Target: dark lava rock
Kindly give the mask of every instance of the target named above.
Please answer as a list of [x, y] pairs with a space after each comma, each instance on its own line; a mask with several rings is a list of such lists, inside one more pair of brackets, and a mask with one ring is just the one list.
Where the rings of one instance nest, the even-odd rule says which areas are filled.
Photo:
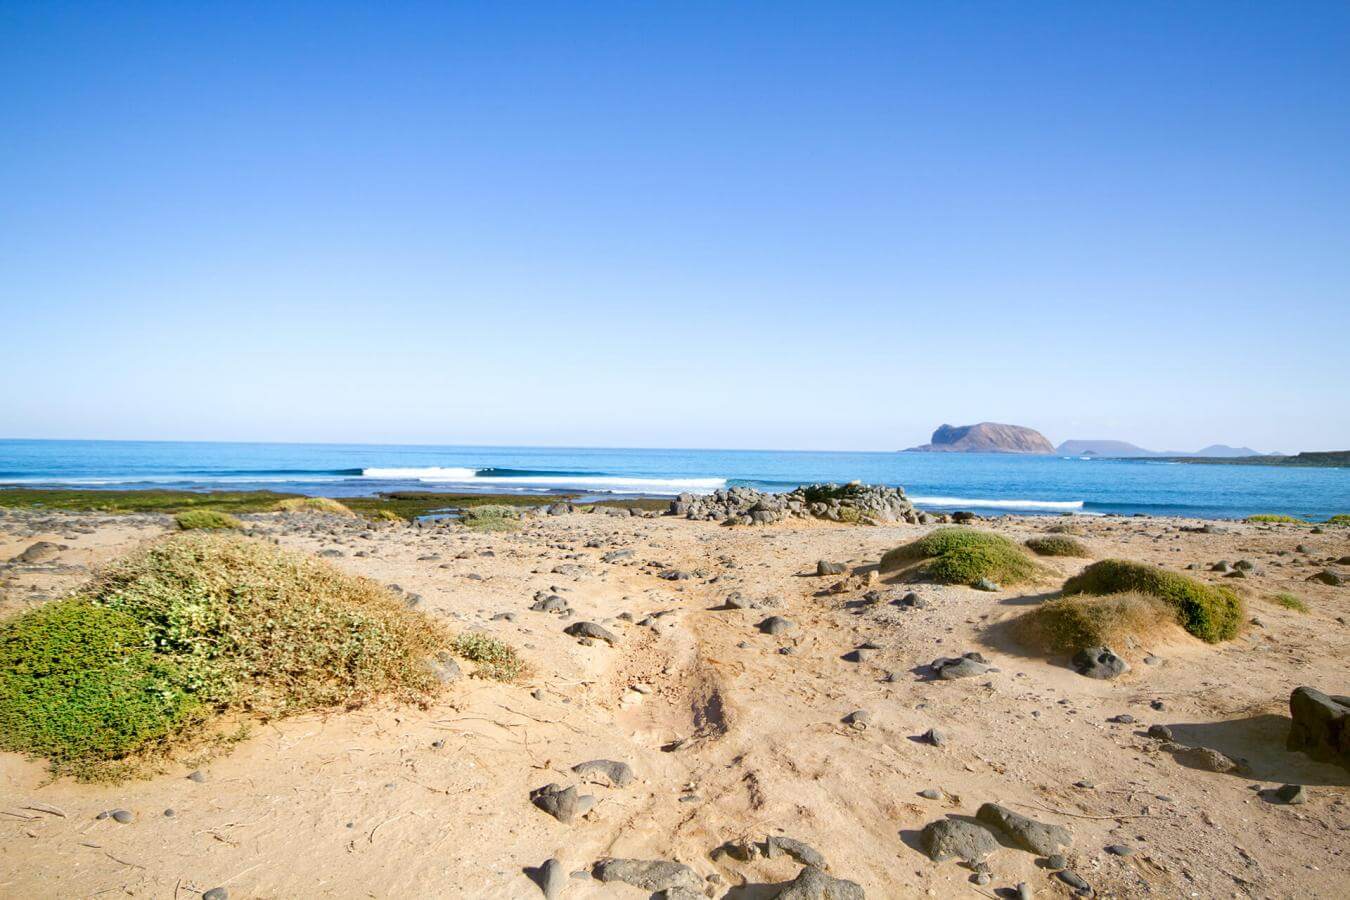
[[1168, 726], [1160, 724], [1153, 724], [1147, 730], [1147, 736], [1162, 741], [1171, 741], [1173, 738], [1173, 734]]
[[649, 891], [662, 891], [674, 888], [681, 888], [702, 893], [703, 881], [690, 867], [680, 863], [663, 860], [646, 860], [609, 858], [600, 861], [594, 866], [593, 875], [602, 882], [622, 882]]
[[766, 840], [766, 857], [775, 858], [781, 855], [787, 855], [803, 865], [825, 868], [827, 864], [822, 854], [807, 844], [794, 838], [778, 836], [769, 836]]
[[616, 787], [624, 787], [631, 783], [635, 780], [635, 775], [630, 765], [625, 762], [601, 759], [595, 759], [578, 764], [572, 768], [573, 772], [583, 777], [598, 775], [602, 776], [609, 785]]
[[563, 630], [567, 634], [574, 637], [601, 640], [612, 646], [617, 644], [619, 639], [613, 632], [595, 623], [587, 621], [580, 621], [569, 625]]
[[949, 859], [956, 858], [972, 866], [984, 860], [999, 848], [999, 842], [991, 831], [982, 825], [961, 819], [941, 819], [928, 824], [921, 832], [920, 843], [924, 851], [935, 861], [939, 862]]
[[1093, 647], [1080, 650], [1072, 659], [1073, 666], [1080, 675], [1098, 679], [1112, 679], [1128, 671], [1129, 667], [1125, 661], [1110, 649], [1105, 647]]
[[830, 876], [819, 867], [808, 865], [800, 871], [796, 878], [777, 894], [777, 900], [866, 900], [863, 888], [855, 882]]
[[930, 667], [936, 677], [945, 680], [952, 680], [981, 675], [987, 673], [990, 667], [986, 659], [979, 652], [969, 652], [959, 657], [951, 658], [939, 658], [933, 661]]
[[1350, 697], [1325, 694], [1311, 687], [1300, 686], [1291, 693], [1290, 704], [1292, 723], [1286, 744], [1287, 750], [1304, 753], [1320, 761], [1337, 762], [1350, 769]]
[[585, 814], [594, 805], [594, 798], [588, 795], [579, 795], [575, 786], [564, 788], [557, 784], [550, 784], [530, 792], [531, 800], [537, 807], [553, 816], [561, 822], [566, 823], [572, 821], [576, 816]]
[[1343, 586], [1346, 582], [1346, 577], [1330, 569], [1325, 569], [1309, 577], [1307, 580], [1311, 582], [1315, 582], [1331, 586]]
[[1296, 805], [1305, 803], [1307, 799], [1305, 787], [1303, 785], [1291, 784], [1285, 784], [1273, 792], [1273, 795], [1283, 803], [1291, 805]]
[[985, 803], [978, 810], [977, 819], [1004, 832], [1016, 845], [1030, 852], [1046, 857], [1072, 845], [1072, 834], [1062, 826], [1040, 822], [994, 803]]

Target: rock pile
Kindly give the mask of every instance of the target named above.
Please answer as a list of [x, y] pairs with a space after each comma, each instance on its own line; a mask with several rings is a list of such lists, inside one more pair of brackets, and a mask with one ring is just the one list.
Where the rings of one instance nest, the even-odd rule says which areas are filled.
[[916, 511], [901, 488], [851, 482], [847, 485], [819, 484], [801, 486], [788, 493], [765, 493], [751, 488], [738, 486], [705, 495], [682, 494], [672, 502], [669, 514], [695, 520], [721, 521], [726, 524], [768, 524], [792, 518], [815, 518], [863, 524], [903, 521], [913, 524], [930, 522], [928, 514]]

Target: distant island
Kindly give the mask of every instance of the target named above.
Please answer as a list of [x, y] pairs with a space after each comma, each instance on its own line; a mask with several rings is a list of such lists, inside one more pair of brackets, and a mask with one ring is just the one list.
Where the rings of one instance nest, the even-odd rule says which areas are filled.
[[1350, 449], [1340, 451], [1307, 451], [1292, 455], [1273, 454], [1235, 457], [1201, 456], [1188, 456], [1156, 457], [1163, 461], [1197, 464], [1223, 464], [1298, 467], [1333, 467], [1350, 468]]
[[955, 426], [944, 424], [934, 431], [930, 443], [911, 448], [904, 452], [1009, 453], [1047, 455], [1055, 453], [1055, 447], [1039, 432], [1028, 427], [990, 422], [984, 422], [973, 425]]
[[1167, 458], [1190, 457], [1220, 458], [1251, 457], [1264, 456], [1260, 452], [1251, 448], [1214, 444], [1193, 452], [1181, 451], [1153, 451], [1124, 441], [1114, 440], [1065, 440], [1055, 451], [1064, 456], [1094, 456], [1108, 458]]

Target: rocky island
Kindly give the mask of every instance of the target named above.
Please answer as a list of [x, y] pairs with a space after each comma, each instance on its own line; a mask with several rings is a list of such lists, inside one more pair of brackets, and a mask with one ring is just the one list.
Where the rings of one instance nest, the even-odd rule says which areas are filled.
[[994, 453], [1055, 454], [1055, 447], [1038, 431], [1024, 426], [987, 422], [982, 422], [974, 425], [958, 426], [943, 424], [933, 434], [930, 443], [911, 448], [904, 452], [949, 452]]

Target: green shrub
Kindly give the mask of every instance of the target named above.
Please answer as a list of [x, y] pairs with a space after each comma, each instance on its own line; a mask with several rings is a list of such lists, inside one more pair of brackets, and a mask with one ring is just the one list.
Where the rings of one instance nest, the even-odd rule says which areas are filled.
[[1000, 535], [968, 528], [951, 527], [937, 529], [911, 543], [891, 550], [882, 557], [880, 567], [884, 572], [927, 561], [921, 570], [924, 576], [940, 583], [971, 585], [985, 577], [1001, 585], [1026, 582], [1043, 573], [1040, 567], [1014, 542]]
[[1144, 563], [1112, 559], [1097, 562], [1064, 583], [1063, 590], [1064, 595], [1085, 594], [1102, 595], [1129, 592], [1139, 592], [1158, 597], [1174, 609], [1179, 624], [1194, 636], [1211, 643], [1230, 639], [1237, 634], [1243, 618], [1242, 600], [1230, 589], [1206, 584], [1186, 576]]
[[1336, 514], [1328, 518], [1327, 524], [1336, 525], [1350, 525], [1350, 514]]
[[49, 758], [54, 771], [92, 780], [124, 774], [128, 760], [195, 744], [206, 736], [189, 727], [227, 710], [278, 717], [320, 707], [359, 704], [381, 693], [412, 701], [428, 695], [438, 683], [426, 659], [447, 642], [437, 626], [373, 582], [346, 575], [321, 560], [243, 536], [192, 531], [167, 538], [108, 567], [76, 596], [55, 602], [0, 626], [0, 747]]
[[480, 632], [466, 632], [457, 636], [451, 650], [457, 655], [476, 664], [473, 676], [508, 682], [518, 680], [525, 672], [527, 668], [514, 649], [501, 640]]
[[1135, 592], [1099, 596], [1076, 595], [1048, 600], [1018, 618], [1013, 625], [1017, 634], [1025, 642], [1050, 652], [1071, 654], [1088, 647], [1107, 646], [1118, 651], [1141, 646], [1150, 638], [1155, 638], [1168, 628], [1176, 628], [1176, 615], [1161, 599], [1145, 594]]
[[1258, 514], [1247, 517], [1246, 521], [1250, 523], [1272, 523], [1295, 524], [1305, 524], [1304, 520], [1292, 516], [1281, 514]]
[[464, 525], [472, 529], [482, 531], [507, 531], [516, 529], [519, 524], [519, 511], [511, 507], [500, 505], [484, 505], [465, 508], [461, 514], [461, 520]]
[[281, 511], [296, 512], [319, 512], [349, 517], [353, 517], [357, 514], [339, 501], [324, 497], [297, 497], [284, 500], [277, 504], [277, 509]]
[[1027, 547], [1037, 554], [1042, 556], [1087, 558], [1091, 556], [1089, 549], [1080, 541], [1065, 535], [1052, 535], [1029, 538], [1025, 543]]
[[1284, 608], [1303, 613], [1308, 613], [1309, 609], [1306, 603], [1300, 598], [1288, 592], [1281, 592], [1272, 596], [1271, 601]]
[[241, 529], [243, 523], [232, 515], [214, 510], [200, 509], [185, 511], [177, 514], [174, 519], [181, 530], [206, 529]]
[[378, 509], [371, 514], [371, 518], [380, 521], [404, 522], [404, 518], [394, 511], [387, 509]]

